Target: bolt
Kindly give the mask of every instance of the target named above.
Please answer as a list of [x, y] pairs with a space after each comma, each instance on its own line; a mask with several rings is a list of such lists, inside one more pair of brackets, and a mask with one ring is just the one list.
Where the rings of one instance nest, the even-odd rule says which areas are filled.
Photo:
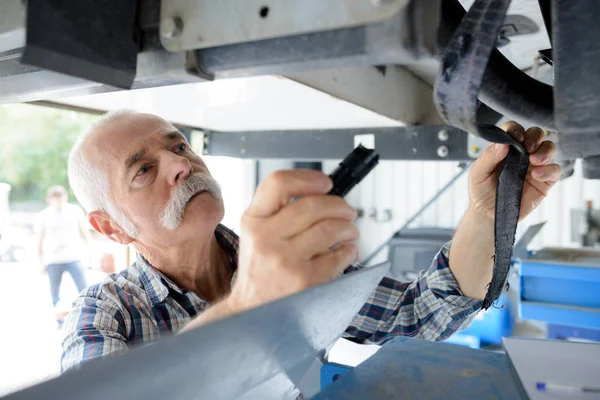
[[447, 130], [443, 129], [438, 132], [438, 139], [443, 142], [447, 141], [449, 138], [449, 134]]
[[448, 156], [449, 152], [448, 147], [444, 146], [439, 146], [437, 150], [437, 153], [440, 158], [444, 158]]
[[414, 138], [418, 137], [418, 133], [416, 132], [412, 132], [412, 134], [413, 138]]
[[417, 154], [417, 148], [412, 148], [412, 152], [413, 154]]
[[246, 153], [246, 149], [245, 148], [241, 148], [240, 152], [242, 155]]
[[161, 37], [168, 39], [172, 39], [180, 36], [183, 30], [183, 20], [179, 17], [173, 17], [169, 18], [166, 18], [161, 21], [160, 28], [160, 33]]

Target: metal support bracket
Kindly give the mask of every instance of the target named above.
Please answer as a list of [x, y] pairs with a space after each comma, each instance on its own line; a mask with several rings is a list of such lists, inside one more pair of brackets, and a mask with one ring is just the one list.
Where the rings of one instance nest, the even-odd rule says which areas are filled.
[[430, 160], [469, 161], [473, 159], [468, 153], [468, 133], [453, 127], [430, 125], [420, 126], [384, 128], [302, 130], [229, 132], [203, 131], [203, 140], [192, 139], [194, 143], [203, 142], [202, 154], [257, 159], [279, 159], [312, 160], [341, 159], [355, 146], [355, 136], [372, 134], [375, 138], [375, 148], [383, 160]]
[[374, 23], [390, 18], [406, 6], [409, 0], [347, 0], [333, 1], [311, 0], [180, 0], [163, 0], [161, 6], [161, 16], [160, 31], [162, 44], [168, 51], [177, 51], [197, 49], [271, 38], [356, 26]]

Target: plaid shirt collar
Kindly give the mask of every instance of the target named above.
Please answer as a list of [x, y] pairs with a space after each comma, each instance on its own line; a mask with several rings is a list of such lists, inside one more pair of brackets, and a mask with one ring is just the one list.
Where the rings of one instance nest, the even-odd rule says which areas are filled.
[[[137, 257], [136, 266], [139, 272], [139, 278], [144, 287], [145, 291], [153, 306], [162, 302], [169, 296], [170, 289], [180, 294], [186, 294], [187, 292], [179, 287], [170, 279], [155, 268], [138, 252]], [[215, 236], [220, 246], [226, 251], [230, 258], [231, 265], [233, 266], [234, 272], [231, 283], [234, 284], [237, 274], [237, 266], [239, 242], [238, 236], [231, 230], [223, 225], [219, 224], [215, 231]]]

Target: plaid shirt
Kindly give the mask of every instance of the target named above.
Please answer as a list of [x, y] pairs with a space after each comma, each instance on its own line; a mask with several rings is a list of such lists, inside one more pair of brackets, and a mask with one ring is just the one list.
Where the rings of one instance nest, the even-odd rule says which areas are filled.
[[[93, 359], [125, 351], [130, 347], [155, 341], [180, 330], [207, 307], [208, 303], [192, 292], [182, 290], [169, 279], [153, 267], [142, 257], [138, 256], [137, 262], [123, 272], [108, 276], [104, 282], [91, 286], [82, 292], [75, 302], [65, 324], [66, 335], [63, 342], [62, 371], [66, 370]], [[443, 340], [460, 330], [466, 328], [475, 314], [481, 307], [482, 302], [462, 296], [458, 284], [448, 266], [448, 255], [449, 243], [439, 253], [428, 270], [422, 272], [414, 282], [402, 283], [390, 278], [383, 279], [344, 333], [344, 337], [362, 343], [382, 343], [398, 335], [417, 337], [428, 340]], [[227, 250], [233, 265], [237, 266], [238, 236], [221, 224], [214, 233], [223, 248]], [[352, 272], [360, 268], [351, 266], [344, 273]]]

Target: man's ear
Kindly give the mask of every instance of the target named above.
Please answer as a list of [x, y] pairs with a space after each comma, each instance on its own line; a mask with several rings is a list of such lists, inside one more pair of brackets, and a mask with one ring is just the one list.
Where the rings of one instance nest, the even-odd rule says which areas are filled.
[[127, 245], [135, 240], [127, 235], [120, 227], [105, 211], [94, 211], [88, 214], [89, 221], [92, 226], [97, 232], [118, 243], [125, 245]]

